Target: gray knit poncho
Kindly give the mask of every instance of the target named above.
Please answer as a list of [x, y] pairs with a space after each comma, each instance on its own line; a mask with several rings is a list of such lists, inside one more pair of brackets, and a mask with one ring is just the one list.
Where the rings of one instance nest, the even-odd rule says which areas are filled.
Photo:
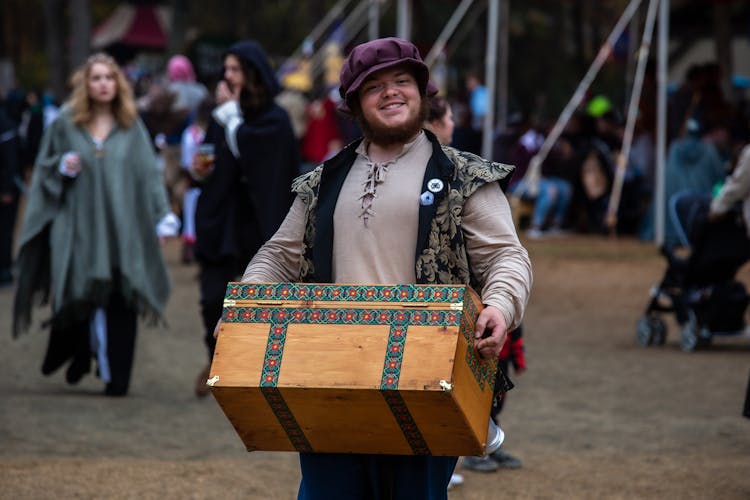
[[[86, 130], [73, 124], [68, 113], [64, 110], [45, 133], [36, 162], [21, 233], [18, 263], [18, 285], [15, 298], [13, 334], [17, 335], [29, 327], [32, 305], [41, 298], [42, 304], [51, 298], [53, 320], [74, 316], [82, 317], [96, 307], [105, 306], [110, 295], [119, 291], [130, 306], [153, 319], [161, 317], [170, 289], [169, 279], [156, 233], [156, 224], [169, 211], [162, 177], [156, 167], [156, 158], [148, 135], [141, 121], [128, 128], [115, 127], [102, 144], [98, 147]], [[62, 156], [72, 150], [81, 156], [82, 170], [76, 178], [65, 178], [58, 170]]]

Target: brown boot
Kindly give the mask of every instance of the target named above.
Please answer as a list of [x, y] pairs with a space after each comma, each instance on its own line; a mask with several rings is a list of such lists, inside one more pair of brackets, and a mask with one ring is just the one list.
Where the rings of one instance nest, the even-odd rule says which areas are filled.
[[192, 264], [195, 260], [194, 243], [187, 241], [183, 240], [182, 244], [181, 259], [182, 263], [186, 265]]
[[206, 396], [210, 393], [210, 388], [206, 383], [208, 379], [210, 371], [210, 363], [200, 372], [196, 380], [194, 389], [196, 397], [202, 398]]

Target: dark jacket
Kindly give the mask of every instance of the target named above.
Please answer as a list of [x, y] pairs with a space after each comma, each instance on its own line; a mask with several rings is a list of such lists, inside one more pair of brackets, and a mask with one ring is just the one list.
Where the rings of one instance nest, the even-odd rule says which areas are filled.
[[18, 188], [17, 183], [20, 179], [21, 174], [19, 156], [20, 148], [20, 144], [15, 125], [2, 107], [2, 103], [0, 103], [0, 194], [8, 194], [17, 195]]
[[[212, 119], [203, 142], [215, 144], [216, 158], [214, 173], [203, 183], [196, 213], [196, 256], [203, 262], [217, 262], [231, 258], [247, 263], [264, 243], [274, 234], [286, 215], [294, 199], [291, 184], [299, 169], [299, 152], [289, 117], [283, 109], [271, 100], [265, 108], [253, 112], [243, 109], [243, 122], [235, 132], [240, 156], [236, 159], [227, 145], [224, 128]], [[251, 41], [244, 41], [232, 46], [227, 52], [235, 55], [255, 68], [272, 98], [280, 89], [267, 58], [258, 44]]]

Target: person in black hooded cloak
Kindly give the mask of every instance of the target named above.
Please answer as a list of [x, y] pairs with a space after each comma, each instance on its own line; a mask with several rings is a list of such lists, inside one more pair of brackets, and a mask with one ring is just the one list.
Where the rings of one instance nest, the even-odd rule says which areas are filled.
[[201, 191], [196, 210], [196, 241], [195, 254], [200, 266], [200, 299], [209, 363], [200, 373], [195, 386], [196, 395], [205, 396], [208, 392], [206, 381], [215, 345], [213, 330], [221, 315], [227, 283], [241, 275], [247, 262], [277, 230], [294, 200], [290, 184], [299, 171], [299, 151], [288, 114], [273, 100], [281, 89], [262, 46], [252, 39], [233, 44], [223, 55], [223, 78], [216, 87], [216, 105], [203, 144], [213, 144], [215, 162], [209, 166], [197, 154], [192, 167], [193, 176], [201, 181]]

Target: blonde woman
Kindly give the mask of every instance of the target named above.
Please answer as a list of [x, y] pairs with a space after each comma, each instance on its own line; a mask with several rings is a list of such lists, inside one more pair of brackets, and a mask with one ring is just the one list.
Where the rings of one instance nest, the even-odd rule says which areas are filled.
[[106, 54], [94, 54], [72, 76], [72, 93], [60, 115], [45, 132], [36, 162], [20, 239], [18, 284], [14, 308], [14, 336], [29, 328], [34, 298], [51, 301], [50, 338], [41, 372], [48, 376], [70, 360], [65, 377], [70, 384], [77, 383], [91, 368], [91, 359], [96, 358], [98, 375], [106, 383], [105, 394], [115, 396], [128, 394], [139, 313], [156, 320], [162, 315], [170, 288], [167, 271], [160, 251], [160, 238], [176, 235], [179, 222], [169, 210], [151, 141], [137, 114], [131, 88], [116, 62]]

